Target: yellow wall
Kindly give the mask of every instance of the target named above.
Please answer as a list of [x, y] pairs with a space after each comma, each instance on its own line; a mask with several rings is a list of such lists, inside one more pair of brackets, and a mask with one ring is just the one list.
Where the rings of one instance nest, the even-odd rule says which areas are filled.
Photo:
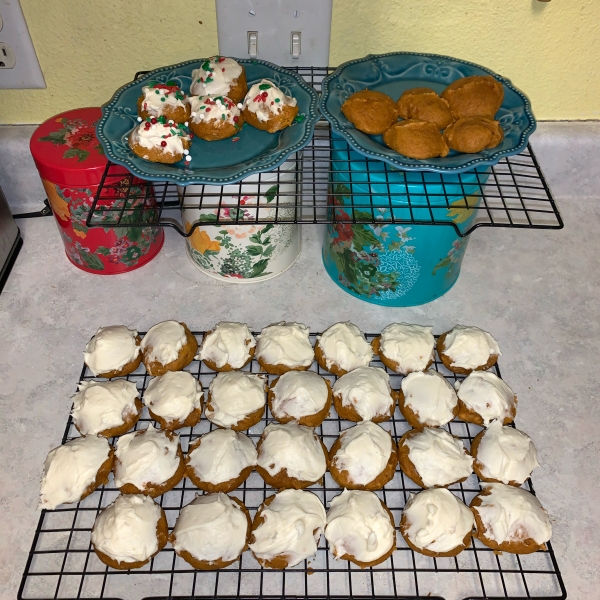
[[[532, 0], [334, 0], [330, 65], [371, 53], [404, 50], [446, 54], [480, 63], [508, 77], [530, 96], [538, 119], [600, 119], [600, 0], [556, 0], [546, 3]], [[21, 0], [22, 5], [48, 87], [44, 90], [0, 90], [0, 123], [37, 123], [59, 112], [81, 106], [98, 105], [108, 100], [116, 88], [130, 80], [135, 72], [213, 53], [217, 51], [216, 18], [213, 0]]]

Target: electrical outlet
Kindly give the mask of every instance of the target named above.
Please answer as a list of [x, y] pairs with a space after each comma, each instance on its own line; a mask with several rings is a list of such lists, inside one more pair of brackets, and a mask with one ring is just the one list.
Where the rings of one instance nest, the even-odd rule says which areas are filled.
[[15, 54], [9, 46], [3, 43], [0, 43], [0, 69], [11, 69], [15, 66], [16, 62]]

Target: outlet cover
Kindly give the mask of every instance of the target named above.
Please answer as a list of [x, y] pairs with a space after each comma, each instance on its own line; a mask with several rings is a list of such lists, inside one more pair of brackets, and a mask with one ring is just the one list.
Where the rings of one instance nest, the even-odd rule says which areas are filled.
[[[327, 66], [329, 62], [330, 36], [332, 12], [332, 0], [216, 0], [216, 4], [219, 54], [239, 58], [250, 58], [248, 43], [248, 32], [257, 32], [257, 53], [256, 58], [269, 61], [281, 66]], [[292, 33], [300, 33], [300, 53], [297, 59], [292, 56]]]

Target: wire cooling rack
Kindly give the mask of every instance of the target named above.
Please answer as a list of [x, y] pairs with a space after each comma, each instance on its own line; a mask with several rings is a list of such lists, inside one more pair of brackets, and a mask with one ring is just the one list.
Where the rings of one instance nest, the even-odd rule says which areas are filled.
[[[474, 172], [443, 176], [426, 172], [401, 172], [385, 163], [358, 155], [340, 138], [333, 141], [329, 123], [322, 118], [317, 124], [313, 139], [303, 151], [291, 157], [274, 171], [259, 174], [239, 183], [223, 186], [193, 185], [182, 188], [168, 182], [141, 182], [130, 175], [122, 176], [122, 167], [108, 163], [86, 222], [88, 227], [138, 227], [157, 225], [172, 227], [186, 238], [201, 224], [313, 223], [344, 223], [419, 224], [452, 226], [461, 237], [482, 226], [539, 229], [561, 229], [563, 223], [550, 191], [531, 147], [520, 154], [502, 159], [497, 165]], [[294, 69], [320, 92], [322, 79], [334, 68], [300, 67]], [[179, 209], [202, 211], [188, 226], [182, 225], [176, 216]], [[346, 182], [342, 185], [331, 185], [334, 180]], [[377, 171], [377, 181], [372, 180], [373, 171]]]
[[[238, 562], [220, 571], [197, 571], [176, 555], [170, 544], [140, 570], [116, 571], [100, 562], [90, 545], [91, 528], [100, 510], [109, 505], [119, 495], [111, 476], [109, 482], [80, 503], [42, 511], [19, 589], [18, 598], [35, 600], [92, 598], [134, 600], [139, 598], [161, 600], [221, 599], [226, 600], [260, 600], [291, 599], [338, 600], [350, 598], [364, 600], [461, 598], [466, 600], [489, 599], [565, 599], [567, 595], [551, 544], [547, 550], [525, 555], [494, 552], [475, 539], [470, 547], [454, 558], [430, 558], [414, 552], [406, 544], [397, 528], [397, 548], [389, 559], [375, 567], [361, 569], [346, 561], [335, 561], [322, 535], [315, 558], [285, 570], [263, 569], [247, 550]], [[392, 513], [397, 526], [409, 494], [421, 490], [397, 468], [394, 479], [378, 493]], [[165, 511], [171, 530], [181, 509], [200, 492], [187, 478], [174, 488], [156, 500]], [[275, 492], [254, 471], [246, 482], [231, 494], [242, 500], [253, 516], [263, 501]], [[316, 430], [329, 449], [342, 431], [355, 424], [340, 419], [332, 408], [329, 417]], [[331, 499], [342, 491], [327, 472], [323, 483], [306, 488], [318, 496], [327, 508]], [[216, 428], [203, 416], [197, 427], [178, 430], [184, 453], [192, 440]], [[448, 488], [467, 504], [481, 490], [477, 477], [473, 475], [464, 482]], [[467, 448], [482, 427], [454, 420], [446, 428], [462, 439]], [[397, 440], [410, 428], [396, 407], [393, 419], [381, 424]], [[206, 391], [215, 374], [202, 363], [194, 361], [186, 369], [199, 378]], [[142, 366], [126, 379], [134, 382], [142, 396], [150, 378]], [[266, 425], [274, 420], [267, 407], [266, 418], [246, 433], [256, 444]], [[449, 373], [437, 357], [433, 366], [451, 382], [465, 377]], [[79, 436], [70, 416], [62, 443]], [[134, 429], [144, 429], [151, 421], [146, 408]], [[399, 389], [402, 377], [387, 369], [393, 389]], [[337, 379], [314, 363], [313, 369], [332, 383]], [[244, 370], [260, 373], [259, 365], [254, 359]], [[80, 380], [95, 379], [90, 371], [84, 366]], [[534, 493], [530, 479], [523, 487]], [[489, 369], [500, 377], [499, 366]], [[372, 366], [384, 367], [377, 358]], [[200, 342], [204, 332], [194, 332]], [[318, 334], [311, 334], [313, 345]], [[370, 342], [376, 334], [366, 336]]]

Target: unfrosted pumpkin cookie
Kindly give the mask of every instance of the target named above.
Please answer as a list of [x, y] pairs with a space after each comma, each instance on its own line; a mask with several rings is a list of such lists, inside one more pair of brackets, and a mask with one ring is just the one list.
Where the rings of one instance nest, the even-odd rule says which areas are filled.
[[117, 326], [100, 327], [85, 347], [84, 358], [85, 362], [94, 376], [106, 378], [110, 378], [126, 376], [136, 370], [140, 364], [142, 358], [140, 350], [141, 339], [136, 330], [131, 330], [124, 326]]
[[501, 353], [497, 342], [491, 334], [477, 327], [457, 325], [452, 329], [439, 337], [436, 345], [438, 353], [445, 367], [455, 373], [468, 375], [472, 370], [485, 370], [491, 368], [496, 362]]
[[203, 361], [207, 367], [214, 371], [229, 371], [241, 369], [249, 363], [254, 356], [257, 342], [246, 324], [234, 322], [218, 322], [204, 337], [200, 346], [198, 355], [196, 358]]
[[449, 85], [441, 94], [441, 98], [447, 100], [454, 118], [459, 119], [464, 117], [477, 116], [486, 117], [490, 119], [494, 118], [503, 101], [504, 91], [502, 83], [491, 76], [472, 76], [458, 79]]
[[438, 129], [442, 130], [452, 123], [453, 119], [448, 102], [439, 96], [433, 89], [422, 87], [407, 90], [402, 94], [398, 101], [399, 116], [403, 119], [416, 119], [430, 122], [435, 124]]
[[493, 148], [499, 145], [504, 138], [504, 132], [499, 122], [484, 117], [472, 116], [459, 119], [450, 125], [443, 133], [444, 140], [451, 149], [465, 153], [477, 153], [489, 148]]
[[341, 108], [343, 115], [360, 131], [372, 135], [377, 135], [381, 134], [385, 131], [397, 120], [399, 112], [396, 103], [386, 94], [371, 90], [366, 89], [354, 93], [344, 102]]
[[439, 157], [447, 157], [449, 149], [437, 126], [433, 123], [415, 119], [410, 119], [395, 123], [383, 133], [383, 140], [386, 145], [403, 156], [421, 160]]
[[153, 376], [159, 376], [164, 374], [168, 371], [179, 371], [192, 362], [198, 347], [197, 341], [185, 324], [173, 320], [157, 323], [146, 333], [141, 343], [144, 364], [149, 374]]
[[340, 377], [357, 368], [369, 365], [373, 357], [373, 350], [370, 344], [366, 340], [364, 333], [355, 325], [349, 322], [339, 322], [330, 327], [318, 337], [315, 347], [315, 357], [319, 365], [324, 369]]

